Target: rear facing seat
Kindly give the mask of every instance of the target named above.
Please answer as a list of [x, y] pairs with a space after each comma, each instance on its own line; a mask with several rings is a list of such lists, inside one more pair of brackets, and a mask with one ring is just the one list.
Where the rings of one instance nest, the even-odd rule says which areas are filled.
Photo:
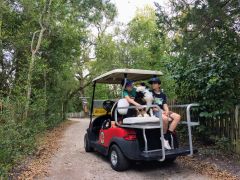
[[129, 118], [124, 118], [123, 120], [123, 124], [140, 124], [153, 123], [160, 122], [159, 118], [155, 117], [127, 117]]

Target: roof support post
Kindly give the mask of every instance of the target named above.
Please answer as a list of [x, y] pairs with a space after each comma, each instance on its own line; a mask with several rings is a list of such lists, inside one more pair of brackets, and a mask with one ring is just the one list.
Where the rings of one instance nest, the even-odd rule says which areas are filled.
[[92, 98], [91, 103], [90, 116], [90, 121], [89, 128], [92, 122], [93, 114], [93, 112], [94, 100], [96, 85], [96, 81], [93, 82], [93, 87]]

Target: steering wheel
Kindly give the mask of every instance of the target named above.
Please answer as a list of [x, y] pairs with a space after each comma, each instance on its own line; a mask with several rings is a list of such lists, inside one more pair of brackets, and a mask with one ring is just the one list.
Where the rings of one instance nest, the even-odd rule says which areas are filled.
[[110, 112], [115, 102], [110, 100], [107, 100], [103, 102], [103, 108], [108, 112], [106, 113]]

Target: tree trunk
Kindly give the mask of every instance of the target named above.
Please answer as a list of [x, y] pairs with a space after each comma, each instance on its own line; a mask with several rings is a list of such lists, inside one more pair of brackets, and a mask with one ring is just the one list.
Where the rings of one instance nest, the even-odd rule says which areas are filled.
[[47, 73], [45, 68], [44, 71], [44, 105], [45, 119], [46, 121], [47, 117], [46, 115], [47, 113], [46, 114], [47, 110]]
[[2, 24], [3, 16], [2, 12], [3, 12], [2, 4], [3, 4], [2, 0], [0, 0], [0, 5], [1, 3], [0, 10], [0, 64], [1, 68], [0, 66], [1, 71], [0, 86], [0, 93], [3, 87], [4, 79], [4, 67], [3, 52], [3, 44], [2, 39], [3, 41], [2, 32]]
[[[32, 74], [34, 67], [34, 65], [36, 57], [36, 52], [39, 50], [41, 42], [42, 42], [43, 34], [45, 30], [44, 26], [39, 33], [38, 42], [35, 50], [33, 49], [32, 48], [32, 53], [29, 66], [28, 70], [27, 79], [27, 95], [25, 109], [25, 118], [29, 117], [28, 116], [28, 113], [30, 101], [32, 89], [30, 88], [32, 88], [31, 83], [32, 78]], [[33, 40], [32, 43], [33, 45], [35, 34], [38, 32], [36, 31], [33, 36]]]
[[[39, 23], [41, 28], [40, 31], [35, 31], [32, 38], [31, 47], [31, 51], [32, 53], [28, 70], [27, 81], [27, 93], [25, 109], [25, 118], [29, 117], [28, 116], [29, 107], [31, 95], [32, 90], [32, 86], [31, 82], [32, 78], [32, 73], [34, 68], [34, 64], [36, 59], [36, 54], [39, 50], [42, 42], [44, 31], [45, 33], [46, 28], [44, 23], [49, 20], [50, 7], [51, 5], [52, 0], [46, 0], [45, 3], [44, 8], [41, 15], [40, 16]], [[38, 32], [39, 34], [35, 48], [34, 49], [34, 45], [35, 37]], [[44, 18], [45, 16], [45, 20]]]

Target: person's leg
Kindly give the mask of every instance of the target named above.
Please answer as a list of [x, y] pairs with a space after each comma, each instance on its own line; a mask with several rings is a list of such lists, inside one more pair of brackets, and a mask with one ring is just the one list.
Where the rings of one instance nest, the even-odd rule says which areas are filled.
[[179, 114], [171, 112], [170, 111], [169, 117], [170, 119], [168, 120], [172, 122], [171, 123], [166, 133], [165, 137], [166, 141], [167, 139], [171, 145], [171, 148], [175, 148], [179, 146], [175, 144], [174, 145], [174, 140], [176, 137], [175, 133], [174, 132], [174, 131], [176, 128], [181, 118]]
[[162, 114], [163, 124], [163, 128], [164, 134], [166, 134], [168, 129], [168, 123], [169, 125], [168, 117], [164, 114]]
[[[163, 124], [164, 138], [164, 145], [163, 143], [164, 148], [169, 149], [167, 150], [171, 149], [171, 147], [167, 138], [168, 134], [167, 133], [168, 129], [168, 125], [169, 121], [168, 123], [168, 118], [164, 113], [163, 111], [162, 113]], [[158, 111], [154, 111], [153, 114], [154, 112], [154, 116], [158, 117], [160, 116], [160, 112]]]
[[163, 123], [164, 139], [164, 147], [169, 150], [169, 149], [173, 149], [172, 148], [169, 143], [170, 141], [169, 142], [168, 127], [169, 123], [168, 118], [166, 115], [166, 114], [163, 113], [162, 115]]
[[[163, 130], [165, 135], [168, 129], [168, 122], [169, 124], [167, 116], [162, 112], [163, 126]], [[160, 112], [159, 111], [155, 111], [153, 112], [154, 116], [155, 116], [159, 118], [160, 114]]]
[[172, 112], [170, 114], [170, 118], [172, 118], [172, 121], [168, 130], [171, 132], [175, 132], [174, 131], [176, 128], [181, 119], [181, 116], [179, 114]]

